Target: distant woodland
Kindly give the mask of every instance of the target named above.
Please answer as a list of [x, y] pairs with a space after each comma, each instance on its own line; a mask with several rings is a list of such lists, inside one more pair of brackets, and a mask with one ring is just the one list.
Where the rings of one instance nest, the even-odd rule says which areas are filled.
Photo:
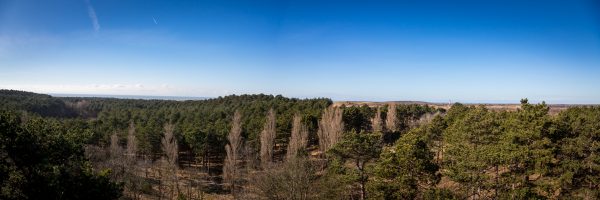
[[0, 199], [292, 199], [296, 200], [311, 199], [600, 199], [600, 106], [574, 106], [557, 113], [549, 114], [549, 106], [544, 103], [531, 104], [524, 98], [518, 110], [490, 110], [482, 106], [465, 105], [457, 103], [446, 109], [426, 105], [389, 103], [384, 105], [334, 105], [330, 98], [300, 99], [268, 95], [235, 95], [203, 100], [186, 101], [59, 97], [14, 90], [0, 90]]

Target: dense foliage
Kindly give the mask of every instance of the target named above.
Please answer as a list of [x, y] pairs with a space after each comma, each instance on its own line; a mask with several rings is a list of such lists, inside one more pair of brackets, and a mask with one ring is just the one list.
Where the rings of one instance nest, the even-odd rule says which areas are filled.
[[77, 117], [77, 112], [60, 99], [51, 97], [50, 95], [27, 92], [12, 90], [0, 90], [0, 110], [21, 110], [29, 112], [38, 114], [45, 117]]
[[76, 135], [62, 127], [57, 121], [32, 118], [22, 122], [20, 117], [13, 113], [1, 112], [0, 117], [0, 161], [1, 199], [117, 199], [121, 194], [121, 186], [111, 182], [105, 173], [100, 175], [93, 173], [84, 156], [82, 144], [73, 139]]
[[[2, 114], [2, 193], [6, 198], [21, 198], [34, 192], [27, 184], [40, 184], [35, 188], [43, 192], [62, 191], [66, 194], [74, 188], [65, 188], [65, 179], [78, 185], [72, 187], [92, 187], [116, 192], [104, 195], [118, 195], [118, 187], [101, 176], [94, 174], [85, 165], [81, 145], [109, 146], [113, 135], [113, 146], [129, 144], [128, 138], [135, 138], [137, 154], [157, 159], [164, 155], [160, 142], [165, 137], [164, 124], [171, 124], [181, 152], [191, 153], [192, 157], [181, 157], [178, 162], [190, 162], [194, 159], [223, 162], [227, 137], [232, 127], [233, 112], [240, 113], [241, 138], [240, 157], [230, 161], [240, 166], [239, 188], [251, 198], [268, 199], [274, 195], [301, 199], [322, 198], [341, 198], [405, 199], [600, 199], [600, 107], [584, 106], [572, 107], [555, 115], [549, 114], [549, 107], [545, 103], [531, 104], [524, 98], [516, 111], [492, 110], [482, 106], [453, 105], [448, 111], [424, 105], [389, 104], [377, 107], [361, 106], [340, 106], [343, 135], [326, 153], [319, 150], [317, 131], [328, 120], [320, 121], [324, 112], [332, 103], [329, 99], [297, 99], [266, 95], [252, 95], [230, 96], [198, 101], [138, 100], [99, 98], [59, 98], [17, 91], [0, 91], [2, 110], [21, 111], [21, 117]], [[275, 114], [275, 136], [272, 167], [252, 167], [259, 158], [258, 154], [261, 142], [260, 133], [265, 128], [267, 112], [272, 108]], [[301, 125], [308, 133], [306, 152], [299, 154], [300, 164], [284, 159], [295, 115], [301, 117]], [[126, 135], [135, 126], [134, 137]], [[57, 159], [69, 164], [57, 166]], [[291, 184], [294, 188], [284, 187], [278, 184]], [[308, 194], [315, 191], [322, 194]]]

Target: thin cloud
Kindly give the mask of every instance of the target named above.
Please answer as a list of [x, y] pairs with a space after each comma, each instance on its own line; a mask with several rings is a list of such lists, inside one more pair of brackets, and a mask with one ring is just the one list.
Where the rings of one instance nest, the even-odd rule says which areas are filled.
[[95, 31], [98, 32], [100, 30], [100, 26], [98, 20], [95, 10], [92, 5], [90, 1], [91, 0], [84, 0], [87, 6], [88, 12], [88, 14], [91, 20]]

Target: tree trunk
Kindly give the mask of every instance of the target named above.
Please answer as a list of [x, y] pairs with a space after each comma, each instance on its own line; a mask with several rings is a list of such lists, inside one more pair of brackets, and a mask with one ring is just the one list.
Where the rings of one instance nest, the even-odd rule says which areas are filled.
[[494, 196], [495, 195], [494, 199], [498, 199], [499, 182], [499, 168], [497, 164], [495, 166], [496, 175], [495, 180], [495, 192]]
[[360, 181], [359, 179], [360, 195], [360, 200], [365, 200], [366, 198], [366, 191], [365, 184], [366, 180], [364, 172], [364, 163], [357, 161], [356, 164], [359, 171], [359, 175]]

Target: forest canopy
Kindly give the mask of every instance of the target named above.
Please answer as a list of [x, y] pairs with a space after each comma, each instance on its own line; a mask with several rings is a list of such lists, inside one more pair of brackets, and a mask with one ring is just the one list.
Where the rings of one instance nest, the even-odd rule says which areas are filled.
[[539, 199], [600, 199], [600, 106], [573, 106], [556, 114], [549, 114], [549, 104], [531, 104], [524, 98], [517, 110], [491, 110], [484, 106], [455, 104], [447, 110], [423, 104], [334, 105], [330, 99], [299, 99], [268, 95], [235, 95], [204, 100], [185, 101], [58, 97], [19, 91], [1, 90], [0, 95], [0, 127], [2, 131], [2, 162], [1, 171], [3, 199], [35, 198], [39, 195], [72, 197], [93, 196], [104, 199], [123, 197], [134, 199], [156, 197], [200, 199], [215, 195], [239, 199]]

